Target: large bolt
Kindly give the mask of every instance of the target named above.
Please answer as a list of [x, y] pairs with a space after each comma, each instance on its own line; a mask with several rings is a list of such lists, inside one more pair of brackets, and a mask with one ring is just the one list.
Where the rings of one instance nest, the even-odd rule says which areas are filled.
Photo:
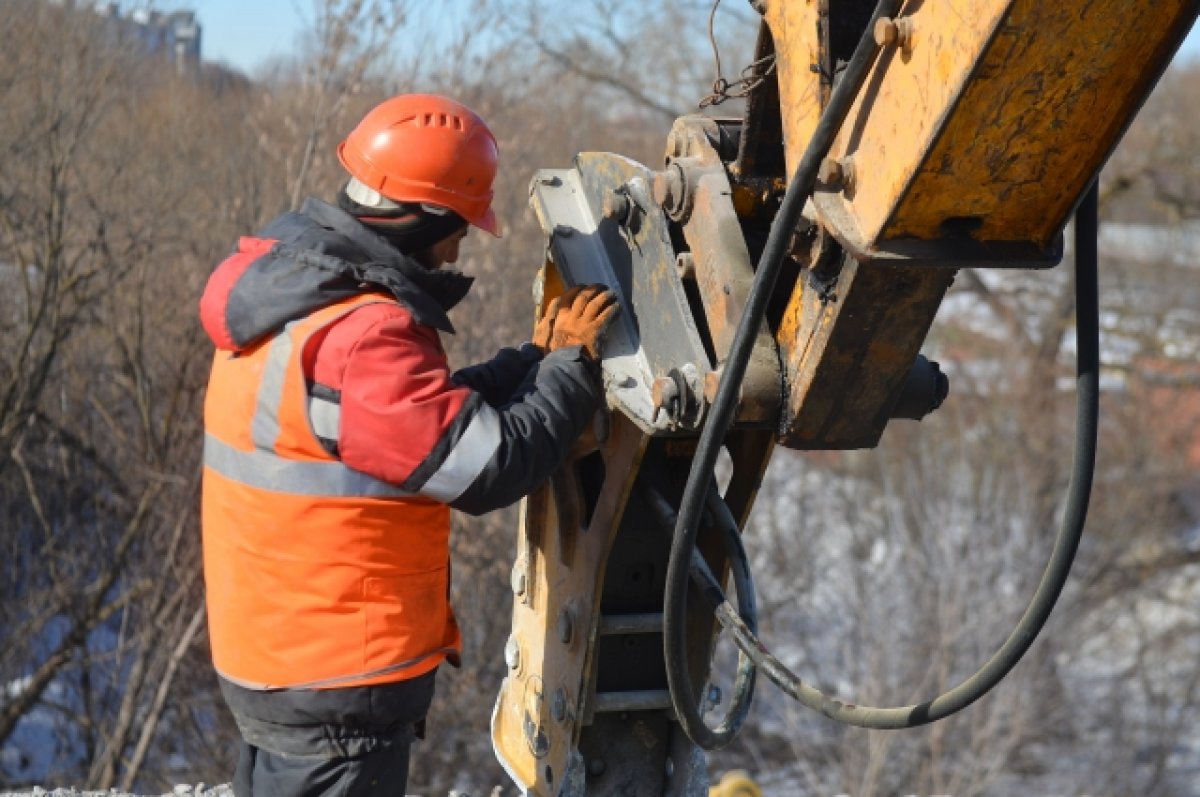
[[511, 587], [513, 592], [516, 596], [521, 597], [525, 595], [527, 587], [527, 578], [526, 567], [524, 562], [519, 561], [514, 564], [511, 575]]
[[820, 182], [830, 189], [852, 190], [855, 185], [855, 170], [853, 157], [847, 157], [840, 160], [827, 156], [822, 162], [819, 168], [817, 177]]
[[653, 180], [652, 191], [655, 202], [668, 211], [675, 206], [681, 200], [683, 191], [682, 175], [677, 168], [668, 166], [666, 170], [655, 174]]
[[841, 162], [831, 157], [827, 157], [822, 160], [817, 175], [819, 181], [829, 187], [833, 188], [837, 188], [841, 186], [844, 179], [844, 173]]
[[504, 651], [505, 660], [506, 664], [510, 670], [515, 671], [519, 670], [521, 662], [521, 654], [519, 644], [515, 636], [510, 636], [506, 643]]
[[680, 252], [676, 258], [676, 266], [679, 277], [684, 280], [694, 280], [696, 277], [694, 255], [690, 252]]
[[655, 407], [665, 412], [673, 420], [678, 416], [680, 401], [678, 386], [675, 380], [669, 376], [656, 378], [651, 387], [652, 400]]
[[877, 19], [873, 32], [876, 43], [882, 47], [896, 45], [906, 50], [912, 49], [914, 27], [912, 17], [904, 17], [888, 18]]

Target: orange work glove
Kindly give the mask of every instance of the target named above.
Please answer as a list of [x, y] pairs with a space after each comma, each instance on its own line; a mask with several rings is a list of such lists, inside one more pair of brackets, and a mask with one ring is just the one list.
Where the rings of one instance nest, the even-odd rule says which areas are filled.
[[615, 294], [601, 285], [591, 285], [565, 292], [559, 299], [552, 326], [549, 349], [553, 350], [576, 345], [581, 346], [588, 357], [596, 360], [599, 356], [599, 341], [620, 308]]
[[531, 342], [536, 347], [545, 355], [551, 350], [553, 327], [560, 305], [565, 301], [569, 304], [582, 289], [581, 285], [569, 289], [551, 301], [535, 328]]

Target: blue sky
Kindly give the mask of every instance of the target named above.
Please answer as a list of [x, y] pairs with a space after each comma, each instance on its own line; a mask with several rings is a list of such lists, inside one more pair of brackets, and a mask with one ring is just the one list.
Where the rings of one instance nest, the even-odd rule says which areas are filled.
[[[206, 60], [226, 62], [248, 73], [271, 58], [289, 53], [295, 45], [298, 33], [312, 16], [313, 0], [176, 0], [173, 5], [195, 10], [202, 26], [202, 54]], [[436, 5], [445, 10], [439, 15], [447, 26], [460, 24], [469, 7], [468, 0], [425, 0], [427, 12]]]
[[[202, 49], [205, 59], [224, 61], [246, 72], [252, 72], [256, 67], [272, 57], [285, 54], [291, 50], [306, 15], [311, 14], [312, 0], [185, 0], [178, 4], [195, 9], [203, 27]], [[430, 0], [445, 6], [447, 24], [457, 24], [468, 7], [468, 0]], [[1191, 59], [1200, 57], [1200, 30], [1194, 28], [1180, 52], [1180, 57]]]

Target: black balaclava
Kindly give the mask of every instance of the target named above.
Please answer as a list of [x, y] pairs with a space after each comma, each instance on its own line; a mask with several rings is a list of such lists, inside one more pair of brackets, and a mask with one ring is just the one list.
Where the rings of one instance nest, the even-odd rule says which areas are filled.
[[372, 207], [355, 202], [343, 189], [338, 196], [338, 205], [386, 239], [401, 252], [411, 257], [466, 227], [469, 223], [456, 213], [448, 209], [441, 213], [432, 212], [419, 203], [401, 203], [395, 208]]
[[407, 278], [428, 294], [447, 312], [460, 302], [469, 290], [474, 279], [455, 270], [426, 268], [417, 258], [423, 251], [456, 233], [468, 225], [466, 220], [448, 209], [441, 213], [432, 212], [418, 203], [402, 203], [395, 207], [374, 207], [361, 204], [350, 197], [344, 188], [338, 195], [338, 206], [407, 256], [395, 266]]

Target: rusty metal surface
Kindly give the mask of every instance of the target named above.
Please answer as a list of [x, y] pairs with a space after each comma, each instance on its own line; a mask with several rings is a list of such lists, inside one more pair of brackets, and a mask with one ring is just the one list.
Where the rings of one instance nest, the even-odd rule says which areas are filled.
[[1057, 237], [1076, 202], [1108, 156], [1196, 15], [1197, 3], [1192, 0], [927, 0], [907, 3], [901, 21], [911, 38], [899, 37], [883, 53], [831, 151], [833, 158], [853, 158], [857, 179], [853, 188], [819, 190], [815, 204], [820, 218], [860, 260], [900, 260], [947, 265], [1042, 266], [1056, 262]]
[[882, 267], [862, 264], [845, 255], [835, 279], [818, 287], [802, 279], [797, 285], [778, 328], [788, 390], [779, 441], [785, 447], [801, 449], [841, 449], [875, 447], [886, 425], [891, 411], [945, 292], [954, 279], [954, 270], [911, 266]]
[[603, 153], [582, 153], [571, 170], [541, 170], [531, 183], [531, 203], [549, 239], [549, 254], [564, 284], [603, 283], [615, 289], [623, 308], [604, 341], [602, 369], [610, 405], [618, 408], [648, 433], [666, 432], [687, 424], [657, 411], [651, 392], [654, 381], [690, 363], [701, 385], [710, 368], [707, 353], [691, 316], [684, 288], [676, 267], [665, 217], [650, 195], [652, 172], [630, 159]]
[[[509, 668], [492, 717], [492, 739], [496, 754], [514, 781], [532, 795], [555, 796], [575, 752], [584, 754], [586, 794], [594, 796], [694, 794], [704, 776], [694, 748], [678, 730], [669, 708], [661, 629], [661, 615], [670, 531], [657, 528], [643, 494], [648, 484], [677, 503], [694, 451], [694, 438], [649, 437], [624, 416], [614, 415], [611, 433], [598, 450], [579, 449], [550, 487], [539, 490], [523, 503], [517, 558], [513, 568], [514, 614], [506, 656]], [[735, 517], [744, 521], [770, 454], [772, 431], [743, 429], [732, 434], [729, 447], [735, 459], [727, 500]], [[689, 618], [689, 661], [698, 689], [707, 681], [716, 625], [697, 594]], [[700, 550], [715, 573], [725, 574], [729, 566], [715, 519], [700, 532]]]
[[[677, 120], [668, 139], [668, 172], [681, 174], [682, 189], [688, 196], [686, 217], [681, 220], [682, 230], [690, 251], [695, 280], [704, 310], [706, 324], [718, 369], [727, 359], [733, 338], [747, 302], [754, 274], [742, 227], [732, 200], [732, 190], [721, 158], [711, 142], [719, 136], [716, 121], [699, 116], [687, 116]], [[778, 416], [781, 399], [781, 386], [778, 352], [764, 321], [759, 331], [742, 387], [741, 402], [736, 418], [737, 423], [773, 424]]]
[[[784, 145], [778, 74], [773, 68], [759, 88], [748, 95], [743, 125], [740, 126], [736, 161], [730, 167], [730, 171], [737, 181], [763, 176], [769, 177], [783, 174], [785, 168], [784, 157]], [[755, 63], [762, 64], [766, 58], [777, 57], [774, 42], [768, 25], [761, 23], [755, 50]]]
[[[803, 271], [781, 313], [772, 319], [784, 364], [786, 394], [779, 442], [793, 448], [849, 448], [874, 446], [955, 269], [962, 266], [1049, 267], [1062, 257], [1060, 230], [1073, 205], [1099, 169], [1197, 14], [1196, 0], [1064, 0], [910, 0], [899, 17], [874, 32], [888, 43], [837, 139], [807, 215], [819, 228], [795, 251]], [[787, 165], [793, 170], [816, 124], [832, 65], [859, 34], [861, 3], [806, 2], [768, 4], [765, 19], [775, 42]]]
[[[577, 744], [586, 712], [584, 704], [599, 635], [600, 597], [610, 549], [618, 529], [649, 438], [624, 416], [614, 415], [608, 437], [597, 453], [583, 455], [565, 465], [556, 487], [542, 487], [522, 503], [521, 522], [513, 580], [515, 594], [508, 674], [503, 683], [492, 718], [492, 742], [498, 758], [514, 781], [530, 793], [547, 797], [556, 794], [570, 754]], [[563, 516], [579, 519], [589, 516], [588, 526], [563, 527], [558, 524]], [[559, 624], [562, 616], [570, 616], [570, 633], [565, 633]], [[574, 504], [572, 511], [560, 512], [559, 504]], [[595, 457], [599, 457], [603, 466], [597, 469]]]
[[776, 69], [787, 174], [793, 172], [815, 130], [829, 83], [822, 73], [821, 20], [821, 2], [817, 0], [799, 0], [792, 2], [769, 2], [763, 19], [770, 29], [776, 53]]

